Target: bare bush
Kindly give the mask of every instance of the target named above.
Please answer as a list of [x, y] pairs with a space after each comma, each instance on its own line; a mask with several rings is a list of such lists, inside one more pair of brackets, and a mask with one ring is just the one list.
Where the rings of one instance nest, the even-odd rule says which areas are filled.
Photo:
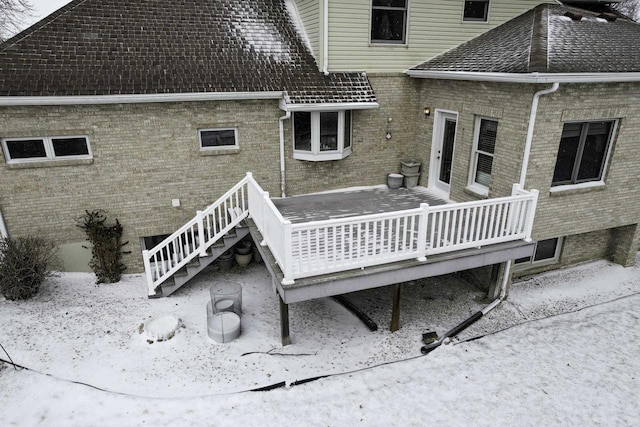
[[37, 236], [29, 236], [25, 237], [0, 239], [0, 290], [5, 297], [10, 300], [27, 299], [37, 294], [45, 280], [55, 274], [51, 269], [58, 263], [57, 249], [53, 242]]

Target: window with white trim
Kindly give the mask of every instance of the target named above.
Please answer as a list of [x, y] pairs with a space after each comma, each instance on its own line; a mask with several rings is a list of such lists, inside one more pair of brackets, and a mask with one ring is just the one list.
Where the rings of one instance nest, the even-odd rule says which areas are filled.
[[602, 121], [565, 123], [563, 129], [551, 186], [572, 185], [583, 183], [603, 181], [605, 166], [611, 149], [616, 120]]
[[463, 21], [468, 22], [488, 22], [489, 6], [490, 0], [476, 0], [474, 1], [464, 1], [463, 17]]
[[514, 260], [515, 267], [520, 270], [543, 265], [547, 265], [557, 263], [559, 259], [563, 241], [562, 236], [557, 238], [547, 239], [536, 242], [534, 252], [532, 256]]
[[225, 128], [221, 129], [199, 129], [199, 142], [201, 150], [221, 150], [236, 149], [239, 147], [238, 142], [238, 133], [236, 128]]
[[340, 111], [304, 112], [295, 112], [293, 116], [293, 132], [294, 158], [301, 160], [315, 161], [336, 160], [342, 159], [351, 154], [351, 111], [347, 110]]
[[61, 160], [72, 159], [91, 159], [92, 155], [87, 136], [58, 136], [54, 137], [37, 137], [15, 138], [6, 138], [2, 140], [2, 146], [5, 158], [8, 163], [18, 163]]
[[408, 0], [372, 0], [371, 13], [371, 26], [370, 43], [395, 44], [406, 44], [407, 22]]
[[482, 194], [487, 194], [490, 186], [497, 132], [498, 122], [492, 119], [481, 117], [476, 117], [472, 158], [472, 163], [469, 186]]

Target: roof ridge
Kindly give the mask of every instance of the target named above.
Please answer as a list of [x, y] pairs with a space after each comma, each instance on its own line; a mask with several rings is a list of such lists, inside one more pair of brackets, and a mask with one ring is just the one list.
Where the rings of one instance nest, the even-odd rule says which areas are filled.
[[23, 30], [17, 34], [1, 43], [0, 44], [0, 52], [19, 42], [33, 34], [35, 32], [43, 28], [62, 15], [66, 13], [89, 0], [73, 0], [50, 14]]
[[549, 13], [547, 5], [540, 5], [534, 9], [532, 31], [530, 45], [529, 72], [548, 72], [548, 32], [549, 24], [548, 26]]

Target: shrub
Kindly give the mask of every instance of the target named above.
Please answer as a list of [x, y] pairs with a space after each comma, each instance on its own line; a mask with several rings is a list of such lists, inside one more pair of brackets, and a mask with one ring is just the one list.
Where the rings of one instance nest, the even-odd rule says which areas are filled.
[[129, 252], [124, 252], [123, 247], [129, 243], [127, 242], [122, 243], [123, 225], [116, 219], [114, 224], [110, 225], [106, 224], [106, 211], [102, 210], [96, 210], [92, 211], [85, 211], [84, 215], [77, 219], [77, 226], [85, 231], [88, 239], [91, 244], [92, 258], [89, 264], [92, 270], [96, 275], [97, 279], [97, 283], [114, 283], [120, 281], [122, 272], [126, 270], [126, 266], [122, 262], [122, 255]]
[[58, 261], [56, 246], [49, 240], [35, 236], [26, 236], [28, 237], [8, 238], [0, 239], [0, 290], [5, 297], [10, 300], [27, 299], [37, 294], [41, 286], [47, 278], [55, 275], [51, 269]]

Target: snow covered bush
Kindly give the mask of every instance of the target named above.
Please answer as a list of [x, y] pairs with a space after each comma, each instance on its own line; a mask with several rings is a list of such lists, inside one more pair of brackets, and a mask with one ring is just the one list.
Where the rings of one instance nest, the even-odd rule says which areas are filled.
[[106, 210], [96, 210], [92, 211], [85, 211], [84, 215], [77, 219], [77, 226], [85, 232], [91, 245], [92, 258], [89, 265], [97, 278], [97, 283], [114, 283], [120, 281], [122, 273], [127, 268], [122, 262], [122, 255], [130, 252], [124, 252], [123, 247], [129, 243], [127, 242], [122, 243], [123, 227], [116, 218], [114, 224], [107, 224]]
[[57, 249], [53, 242], [37, 236], [26, 236], [28, 237], [8, 238], [0, 239], [0, 290], [5, 297], [10, 300], [27, 299], [37, 294], [43, 282], [54, 274], [52, 268], [57, 262]]

